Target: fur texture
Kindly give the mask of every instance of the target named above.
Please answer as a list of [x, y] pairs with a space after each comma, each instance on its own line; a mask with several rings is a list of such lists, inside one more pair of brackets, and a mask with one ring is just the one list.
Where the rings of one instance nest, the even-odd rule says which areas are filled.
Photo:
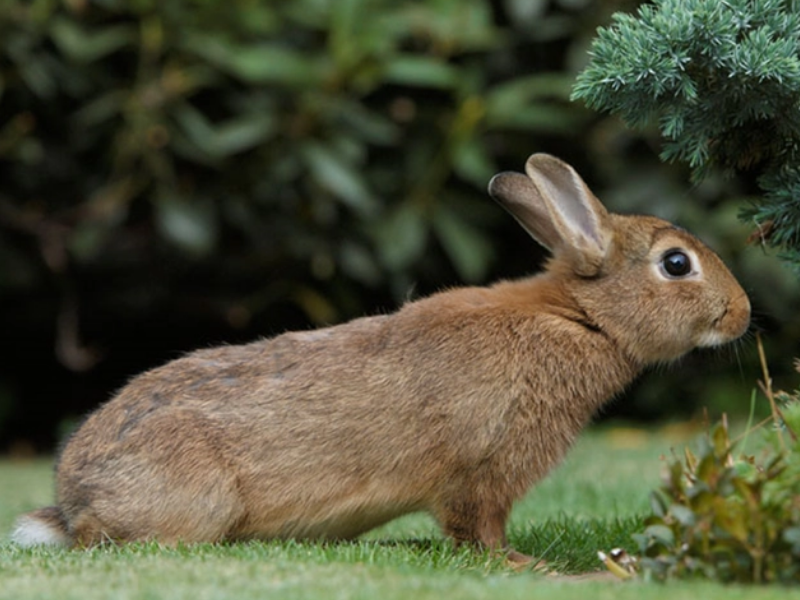
[[[735, 339], [748, 328], [750, 307], [746, 296], [719, 258], [694, 237], [659, 218], [608, 214], [570, 166], [548, 155], [533, 155], [527, 163], [527, 174], [502, 173], [490, 183], [490, 192], [553, 256], [543, 273], [527, 279], [446, 291], [407, 304], [394, 314], [364, 318], [316, 331], [287, 333], [251, 344], [200, 350], [137, 377], [87, 419], [64, 447], [57, 468], [57, 505], [22, 516], [14, 538], [20, 543], [57, 542], [84, 547], [106, 541], [157, 540], [168, 543], [264, 538], [348, 539], [407, 512], [428, 510], [455, 541], [506, 550], [505, 525], [512, 504], [559, 462], [594, 413], [652, 363], [671, 360], [700, 345], [714, 345]], [[664, 256], [677, 250], [688, 256], [692, 272], [675, 277], [665, 271]]]

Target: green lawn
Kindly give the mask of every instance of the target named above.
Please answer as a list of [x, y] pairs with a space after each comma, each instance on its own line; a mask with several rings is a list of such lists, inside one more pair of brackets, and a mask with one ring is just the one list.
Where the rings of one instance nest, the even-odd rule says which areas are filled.
[[[0, 598], [116, 599], [183, 598], [198, 600], [217, 598], [377, 598], [381, 600], [441, 598], [488, 599], [534, 598], [544, 594], [555, 599], [633, 599], [688, 598], [719, 599], [790, 597], [794, 593], [785, 589], [732, 587], [706, 583], [645, 584], [641, 582], [581, 581], [529, 572], [515, 573], [499, 561], [464, 550], [453, 550], [426, 516], [411, 515], [370, 533], [361, 542], [344, 544], [257, 543], [165, 549], [153, 544], [102, 548], [89, 551], [21, 550], [4, 543], [0, 547]], [[660, 456], [685, 443], [675, 436], [615, 428], [591, 432], [584, 436], [565, 464], [517, 505], [510, 524], [510, 539], [520, 551], [546, 556], [549, 564], [563, 574], [583, 573], [599, 568], [595, 551], [630, 545], [630, 534], [646, 511], [648, 492], [659, 481]], [[52, 501], [51, 463], [0, 461], [0, 530], [7, 532], [17, 513]]]

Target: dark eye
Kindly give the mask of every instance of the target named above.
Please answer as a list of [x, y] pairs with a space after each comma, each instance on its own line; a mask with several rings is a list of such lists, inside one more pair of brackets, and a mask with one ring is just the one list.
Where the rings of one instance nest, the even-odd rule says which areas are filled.
[[678, 250], [671, 250], [664, 255], [661, 262], [662, 269], [669, 277], [682, 277], [692, 273], [692, 266], [690, 258], [685, 252]]

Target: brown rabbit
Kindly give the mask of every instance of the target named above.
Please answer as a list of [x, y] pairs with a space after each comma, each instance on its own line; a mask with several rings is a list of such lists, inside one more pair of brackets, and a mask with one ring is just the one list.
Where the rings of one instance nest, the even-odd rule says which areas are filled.
[[718, 345], [739, 337], [749, 325], [749, 299], [717, 256], [690, 234], [658, 218], [609, 214], [570, 166], [551, 156], [536, 153], [526, 162], [527, 175], [503, 172], [491, 180], [489, 191], [552, 256], [543, 273], [523, 280], [449, 290], [407, 304], [394, 314], [364, 318], [314, 331], [288, 333], [246, 345], [200, 350], [138, 376], [86, 420], [64, 447], [57, 468], [57, 505], [20, 516], [13, 538], [21, 544], [54, 543], [83, 546], [109, 541], [157, 540], [166, 543], [271, 538], [349, 539], [412, 510], [430, 512], [453, 540], [508, 552], [513, 561], [526, 558], [507, 549], [504, 527], [512, 504], [559, 462], [594, 412], [652, 363], [673, 360], [696, 347]]

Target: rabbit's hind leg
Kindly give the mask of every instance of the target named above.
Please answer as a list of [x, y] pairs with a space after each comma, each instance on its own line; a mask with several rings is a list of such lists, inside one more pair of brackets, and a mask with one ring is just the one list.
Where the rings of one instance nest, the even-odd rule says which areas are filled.
[[124, 452], [111, 452], [63, 476], [59, 492], [60, 503], [69, 524], [70, 532], [79, 546], [89, 546], [105, 542], [152, 541], [172, 545], [181, 542], [216, 542], [226, 539], [245, 515], [235, 470], [222, 458], [225, 454], [214, 441], [214, 432], [204, 421], [189, 414], [166, 414], [154, 417], [136, 448], [129, 448]]

